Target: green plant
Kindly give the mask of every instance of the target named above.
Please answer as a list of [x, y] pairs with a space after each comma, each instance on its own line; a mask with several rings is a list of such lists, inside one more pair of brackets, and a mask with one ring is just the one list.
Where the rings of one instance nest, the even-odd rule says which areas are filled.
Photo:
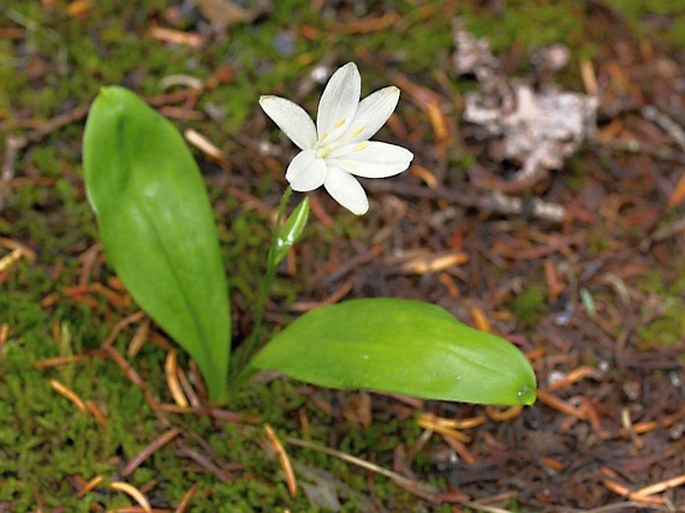
[[[535, 377], [527, 360], [515, 347], [500, 338], [465, 327], [442, 308], [422, 302], [385, 298], [353, 300], [308, 312], [263, 345], [261, 329], [264, 307], [276, 267], [299, 237], [307, 221], [309, 206], [306, 195], [281, 227], [292, 189], [288, 186], [280, 204], [273, 241], [267, 257], [267, 269], [260, 290], [253, 333], [241, 345], [233, 359], [229, 382], [230, 324], [227, 286], [210, 204], [196, 164], [178, 131], [134, 94], [120, 87], [104, 87], [92, 106], [84, 137], [84, 160], [87, 194], [98, 220], [107, 259], [136, 300], [198, 363], [214, 403], [224, 401], [232, 386], [243, 385], [254, 372], [263, 369], [275, 370], [310, 383], [345, 389], [359, 388], [403, 393], [428, 398], [498, 404], [531, 404], [535, 399]], [[402, 147], [367, 140], [385, 123], [397, 104], [400, 91], [393, 87], [382, 89], [359, 102], [360, 80], [356, 66], [349, 64], [336, 71], [323, 94], [316, 128], [302, 108], [282, 98], [264, 96], [261, 103], [267, 113], [303, 151], [290, 164], [286, 177], [296, 191], [308, 191], [323, 185], [337, 201], [359, 215], [368, 209], [366, 195], [353, 175], [377, 178], [395, 175], [405, 170], [414, 156]]]

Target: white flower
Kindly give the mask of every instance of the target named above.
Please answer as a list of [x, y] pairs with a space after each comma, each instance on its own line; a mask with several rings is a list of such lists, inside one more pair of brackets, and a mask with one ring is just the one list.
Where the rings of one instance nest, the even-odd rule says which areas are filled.
[[316, 126], [304, 109], [287, 99], [275, 96], [261, 96], [259, 103], [263, 110], [302, 151], [291, 161], [286, 172], [286, 178], [295, 191], [304, 192], [313, 190], [323, 185], [331, 196], [343, 206], [359, 216], [369, 210], [366, 194], [355, 176], [367, 178], [383, 178], [393, 176], [407, 169], [414, 155], [400, 146], [369, 140], [386, 122], [394, 110], [399, 100], [400, 90], [395, 86], [386, 87], [375, 92], [360, 101], [361, 81], [359, 71], [354, 63], [348, 63], [337, 70], [330, 79], [322, 95], [319, 105]]

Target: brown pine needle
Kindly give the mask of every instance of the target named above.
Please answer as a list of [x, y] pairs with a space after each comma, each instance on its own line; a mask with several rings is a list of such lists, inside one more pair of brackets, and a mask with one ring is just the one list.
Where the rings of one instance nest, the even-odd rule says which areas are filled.
[[566, 376], [551, 384], [547, 387], [547, 391], [551, 393], [560, 389], [567, 387], [585, 377], [592, 377], [597, 375], [597, 370], [591, 367], [585, 366], [573, 370], [566, 375]]
[[8, 270], [18, 262], [22, 257], [27, 259], [32, 262], [34, 261], [36, 257], [35, 252], [23, 245], [10, 239], [0, 237], [0, 245], [12, 250], [9, 254], [0, 259], [0, 272]]
[[537, 393], [537, 398], [543, 403], [563, 413], [581, 420], [585, 420], [586, 414], [584, 410], [580, 410], [570, 405], [548, 392], [538, 388]]
[[503, 410], [493, 407], [486, 407], [485, 410], [487, 415], [493, 420], [498, 422], [502, 422], [509, 421], [521, 414], [523, 408], [519, 404], [514, 406], [510, 407]]
[[566, 464], [556, 459], [546, 456], [541, 457], [541, 462], [549, 468], [553, 470], [558, 471], [562, 470], [566, 468]]
[[124, 357], [120, 354], [110, 345], [105, 345], [104, 349], [108, 356], [123, 370], [130, 381], [134, 384], [141, 387], [145, 385], [144, 381], [136, 371], [130, 365]]
[[28, 247], [16, 241], [4, 237], [0, 237], [0, 246], [1, 246], [10, 250], [20, 250], [23, 256], [27, 258], [31, 262], [35, 261], [36, 257], [36, 253]]
[[681, 204], [685, 198], [685, 176], [680, 178], [668, 200], [669, 207], [675, 207]]
[[189, 458], [201, 467], [206, 471], [211, 473], [224, 483], [231, 481], [233, 479], [230, 470], [223, 468], [214, 462], [207, 456], [182, 444], [178, 452], [182, 456]]
[[640, 495], [626, 487], [620, 484], [610, 480], [605, 480], [604, 483], [605, 487], [611, 491], [617, 494], [632, 500], [644, 503], [653, 504], [664, 504], [664, 500], [659, 497], [651, 497], [644, 495]]
[[428, 169], [424, 167], [417, 164], [413, 164], [410, 168], [410, 173], [414, 174], [420, 178], [429, 188], [433, 189], [437, 189], [439, 183], [437, 179], [433, 173]]
[[441, 142], [450, 138], [450, 131], [445, 117], [441, 109], [438, 101], [431, 99], [426, 105], [426, 110], [434, 132], [436, 141]]
[[470, 309], [470, 313], [478, 330], [489, 333], [491, 332], [491, 327], [489, 322], [483, 310], [476, 306], [472, 306]]
[[189, 405], [188, 401], [184, 393], [178, 378], [177, 367], [176, 350], [172, 350], [168, 352], [165, 364], [165, 372], [167, 383], [171, 396], [178, 405], [182, 407], [188, 407]]
[[624, 407], [621, 411], [621, 423], [631, 440], [637, 449], [641, 449], [644, 448], [644, 442], [642, 441], [634, 430], [630, 417], [630, 413], [628, 408]]
[[464, 443], [453, 437], [449, 436], [443, 434], [443, 439], [456, 453], [466, 464], [470, 465], [474, 464], [476, 460], [472, 453], [467, 448]]
[[101, 296], [105, 299], [112, 305], [115, 307], [125, 309], [131, 304], [131, 297], [126, 294], [122, 295], [109, 288], [100, 283], [96, 282], [87, 286], [87, 290]]
[[652, 495], [663, 492], [669, 489], [677, 487], [685, 484], [685, 474], [659, 482], [640, 489], [635, 492], [635, 495], [642, 497], [646, 497]]
[[584, 513], [606, 513], [616, 511], [630, 511], [638, 509], [645, 510], [665, 511], [669, 512], [673, 511], [663, 504], [647, 504], [636, 501], [624, 501], [610, 504], [587, 510], [584, 510]]
[[80, 410], [84, 413], [86, 413], [87, 409], [85, 404], [83, 400], [73, 391], [65, 386], [55, 379], [50, 379], [50, 386], [57, 392], [69, 400]]
[[445, 251], [438, 253], [422, 253], [417, 256], [410, 259], [402, 264], [402, 270], [409, 273], [423, 274], [440, 272], [453, 267], [461, 265], [469, 261], [469, 255], [460, 251]]
[[78, 355], [73, 355], [54, 357], [36, 361], [32, 365], [33, 368], [40, 369], [54, 367], [70, 364], [76, 363], [90, 358], [90, 354], [76, 354]]
[[204, 42], [204, 37], [199, 34], [184, 32], [157, 26], [152, 26], [147, 34], [154, 39], [167, 43], [185, 45], [194, 48], [198, 48], [202, 46]]
[[188, 399], [190, 404], [193, 408], [201, 408], [201, 403], [200, 399], [182, 368], [177, 366], [177, 376], [185, 395]]
[[297, 484], [295, 475], [287, 453], [276, 434], [267, 422], [264, 426], [265, 431], [277, 454], [285, 475], [286, 480], [291, 497], [295, 498], [297, 491]]
[[424, 494], [428, 497], [433, 497], [438, 494], [438, 490], [427, 484], [411, 480], [400, 474], [357, 457], [323, 446], [310, 442], [291, 437], [286, 437], [285, 441], [290, 444], [310, 449], [332, 456], [370, 471], [384, 476], [390, 479], [400, 486], [410, 490], [416, 490]]
[[210, 158], [220, 161], [226, 161], [226, 156], [219, 148], [203, 135], [191, 128], [189, 128], [184, 131], [184, 136], [188, 143], [194, 146]]
[[125, 465], [125, 466], [120, 472], [121, 477], [126, 477], [133, 473], [148, 457], [175, 438], [182, 431], [176, 427], [167, 431], [154, 440], [149, 444]]
[[429, 429], [433, 429], [433, 426], [438, 425], [443, 427], [461, 430], [474, 428], [485, 423], [487, 419], [481, 415], [464, 419], [456, 419], [441, 417], [439, 417], [431, 413], [422, 413], [418, 420], [427, 424], [425, 427]]
[[20, 249], [15, 249], [9, 254], [0, 259], [0, 272], [8, 270], [18, 262], [23, 255], [22, 250]]
[[115, 481], [110, 484], [110, 488], [117, 491], [120, 491], [127, 494], [141, 506], [145, 512], [151, 512], [152, 509], [148, 501], [141, 491], [132, 485], [128, 483], [119, 481]]
[[184, 513], [193, 497], [200, 489], [200, 485], [196, 483], [185, 493], [178, 506], [173, 513]]
[[200, 412], [200, 409], [190, 406], [180, 406], [175, 403], [161, 403], [159, 406], [162, 411], [173, 413], [180, 413], [178, 414], [187, 413], [196, 413]]
[[595, 95], [599, 91], [599, 87], [595, 72], [594, 67], [592, 63], [589, 59], [581, 59], [579, 63], [582, 81], [586, 90], [589, 95]]
[[98, 486], [103, 482], [104, 478], [102, 475], [98, 475], [88, 481], [80, 490], [78, 496], [81, 497]]
[[107, 420], [103, 413], [97, 405], [97, 404], [90, 400], [86, 400], [85, 404], [88, 410], [102, 427], [105, 428], [107, 427]]
[[93, 5], [90, 0], [74, 0], [67, 6], [66, 10], [67, 14], [71, 17], [79, 17], [88, 13], [93, 7]]
[[463, 443], [467, 443], [471, 441], [471, 438], [467, 435], [453, 428], [448, 427], [439, 423], [434, 423], [428, 422], [424, 419], [420, 418], [417, 420], [417, 424], [421, 427], [435, 432]]
[[[636, 434], [643, 434], [648, 432], [653, 431], [658, 428], [660, 423], [654, 421], [647, 421], [639, 423], [632, 425], [632, 431]], [[624, 427], [618, 431], [620, 436], [628, 436], [628, 430]], [[660, 422], [664, 426], [668, 425], [664, 422]]]
[[141, 320], [145, 315], [144, 311], [139, 311], [126, 317], [117, 323], [112, 330], [103, 343], [103, 347], [111, 346], [123, 329], [132, 324]]
[[137, 355], [140, 350], [147, 339], [149, 334], [150, 327], [150, 323], [149, 319], [145, 319], [136, 331], [127, 349], [127, 356], [131, 358]]
[[3, 348], [7, 341], [9, 337], [9, 324], [5, 323], [3, 323], [0, 327], [0, 353], [2, 352]]
[[473, 501], [460, 501], [465, 507], [473, 509], [477, 511], [481, 511], [487, 513], [512, 513], [512, 511], [510, 510], [478, 503]]

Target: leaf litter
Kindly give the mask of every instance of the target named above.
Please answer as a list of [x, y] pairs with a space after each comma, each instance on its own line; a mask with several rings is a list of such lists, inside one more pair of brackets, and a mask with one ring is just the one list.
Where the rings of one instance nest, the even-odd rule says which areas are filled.
[[[307, 439], [318, 440], [333, 457], [347, 457], [374, 473], [392, 468], [387, 475], [415, 495], [417, 508], [436, 511], [530, 509], [542, 511], [684, 510], [685, 404], [682, 313], [685, 306], [682, 272], [683, 224], [681, 181], [685, 162], [679, 135], [685, 123], [683, 52], [658, 40], [638, 41], [625, 28], [618, 12], [598, 1], [591, 10], [588, 34], [600, 47], [592, 62], [598, 88], [587, 87], [587, 96], [553, 88], [550, 81], [570, 56], [559, 46], [536, 52], [529, 80], [513, 82], [503, 73], [522, 57], [513, 49], [495, 58], [484, 43], [472, 43], [492, 82], [475, 93], [475, 105], [491, 116], [486, 123], [469, 122], [467, 98], [450, 86], [449, 76], [458, 66], [416, 76], [402, 74], [394, 64], [358, 51], [362, 63], [400, 81], [410, 101], [392, 121], [387, 138], [413, 141], [422, 167], [390, 186], [374, 188], [373, 245], [342, 236], [354, 229], [324, 196], [312, 196], [312, 212], [327, 227], [334, 215], [340, 230], [320, 253], [321, 240], [306, 239], [281, 273], [303, 276], [294, 301], [304, 309], [344, 297], [379, 295], [429, 299], [449, 309], [467, 322], [503, 335], [522, 348], [534, 364], [541, 384], [537, 406], [520, 410], [504, 410], [371, 394], [362, 407], [350, 407], [350, 395], [304, 386], [297, 391], [310, 405], [283, 407], [290, 437], [282, 437], [295, 473], [312, 504], [332, 508], [355, 501], [363, 511], [406, 511], [406, 504], [374, 487], [351, 487], [352, 478], [315, 467], [303, 452], [322, 450]], [[155, 430], [147, 432], [138, 452], [113, 459], [112, 469], [126, 470], [159, 454], [172, 455], [184, 473], [223, 480], [250, 479], [250, 471], [230, 461], [195, 432], [189, 416], [238, 426], [246, 440], [262, 432], [248, 425], [261, 421], [224, 410], [178, 405], [169, 391], [153, 389], [150, 364], [139, 355], [127, 360], [113, 342], [117, 336], [132, 339], [146, 321], [134, 314], [116, 283], [104, 280], [102, 259], [82, 241], [68, 252], [83, 256], [74, 275], [46, 262], [35, 237], [11, 231], [3, 256], [19, 243], [36, 254], [37, 262], [13, 262], [0, 272], [0, 282], [13, 294], [27, 266], [45, 265], [53, 276], [72, 280], [66, 289], [54, 286], [45, 292], [45, 310], [77, 305], [105, 318], [115, 336], [106, 338], [102, 348], [33, 363], [48, 385], [56, 367], [92, 365], [94, 359], [110, 360], [154, 412]], [[278, 193], [256, 198], [258, 173], [279, 173], [280, 144], [269, 156], [258, 153], [265, 121], [257, 113], [244, 125], [244, 152], [229, 153], [230, 183], [212, 162], [202, 161], [212, 187], [226, 187], [226, 196], [242, 201], [234, 216], [254, 211], [265, 217], [277, 205]], [[45, 139], [64, 142], [69, 136], [56, 131], [79, 120], [86, 111], [80, 106], [50, 120], [32, 119], [22, 112], [12, 123], [29, 141], [5, 161], [2, 217], [12, 223], [20, 220], [15, 193], [19, 188], [55, 186], [31, 169], [32, 147]], [[329, 33], [377, 29], [377, 16], [361, 17], [343, 9]], [[133, 490], [156, 510], [169, 511], [174, 507], [154, 481], [137, 482]], [[173, 381], [201, 398], [206, 396], [195, 369], [176, 363]], [[84, 405], [95, 404], [106, 425], [79, 413], [102, 428], [113, 423], [107, 402], [86, 388], [73, 389]], [[188, 483], [176, 510], [186, 509], [222, 488], [205, 480], [201, 490]], [[191, 107], [211, 90], [189, 93], [185, 90], [156, 97], [159, 108], [185, 103]], [[553, 112], [561, 105], [575, 110], [561, 124], [539, 122], [541, 110]], [[0, 327], [0, 347], [15, 347], [17, 326], [12, 319]], [[525, 314], [535, 321], [529, 324], [517, 316], [516, 300], [533, 286], [542, 293], [527, 296]], [[153, 326], [142, 352], [152, 345], [166, 355], [172, 350]], [[288, 299], [276, 296], [266, 316], [280, 324]], [[408, 18], [392, 12], [393, 23], [406, 28], [431, 13], [426, 9]], [[100, 487], [99, 477], [70, 475], [78, 490]], [[249, 318], [249, 302], [239, 291], [235, 293], [236, 315]], [[475, 160], [453, 165], [454, 155], [466, 147]], [[533, 205], [552, 206], [563, 215], [537, 215]], [[361, 435], [375, 437], [378, 429], [386, 431], [370, 445], [354, 446]], [[30, 492], [42, 504], [51, 489]], [[454, 428], [455, 419], [480, 419], [475, 423]], [[458, 262], [443, 265], [443, 255], [461, 255]], [[393, 426], [397, 423], [411, 435], [398, 438]], [[522, 180], [524, 169], [535, 169], [533, 179]], [[273, 391], [289, 385], [272, 378]], [[164, 374], [157, 370], [155, 379], [164, 384]], [[193, 117], [182, 113], [179, 119], [192, 123]], [[301, 33], [319, 37], [311, 27]], [[0, 488], [9, 486], [3, 473]]]

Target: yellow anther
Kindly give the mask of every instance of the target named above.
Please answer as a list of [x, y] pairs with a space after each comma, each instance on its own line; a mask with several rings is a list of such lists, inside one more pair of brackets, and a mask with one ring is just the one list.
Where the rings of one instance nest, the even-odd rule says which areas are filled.
[[334, 127], [335, 129], [339, 128], [346, 122], [346, 118], [341, 118], [335, 122]]
[[355, 129], [349, 136], [353, 138], [359, 135], [363, 130], [364, 129], [364, 125], [361, 125]]
[[353, 149], [354, 152], [358, 152], [361, 151], [367, 147], [368, 147], [369, 143], [369, 141], [365, 141], [358, 143]]

